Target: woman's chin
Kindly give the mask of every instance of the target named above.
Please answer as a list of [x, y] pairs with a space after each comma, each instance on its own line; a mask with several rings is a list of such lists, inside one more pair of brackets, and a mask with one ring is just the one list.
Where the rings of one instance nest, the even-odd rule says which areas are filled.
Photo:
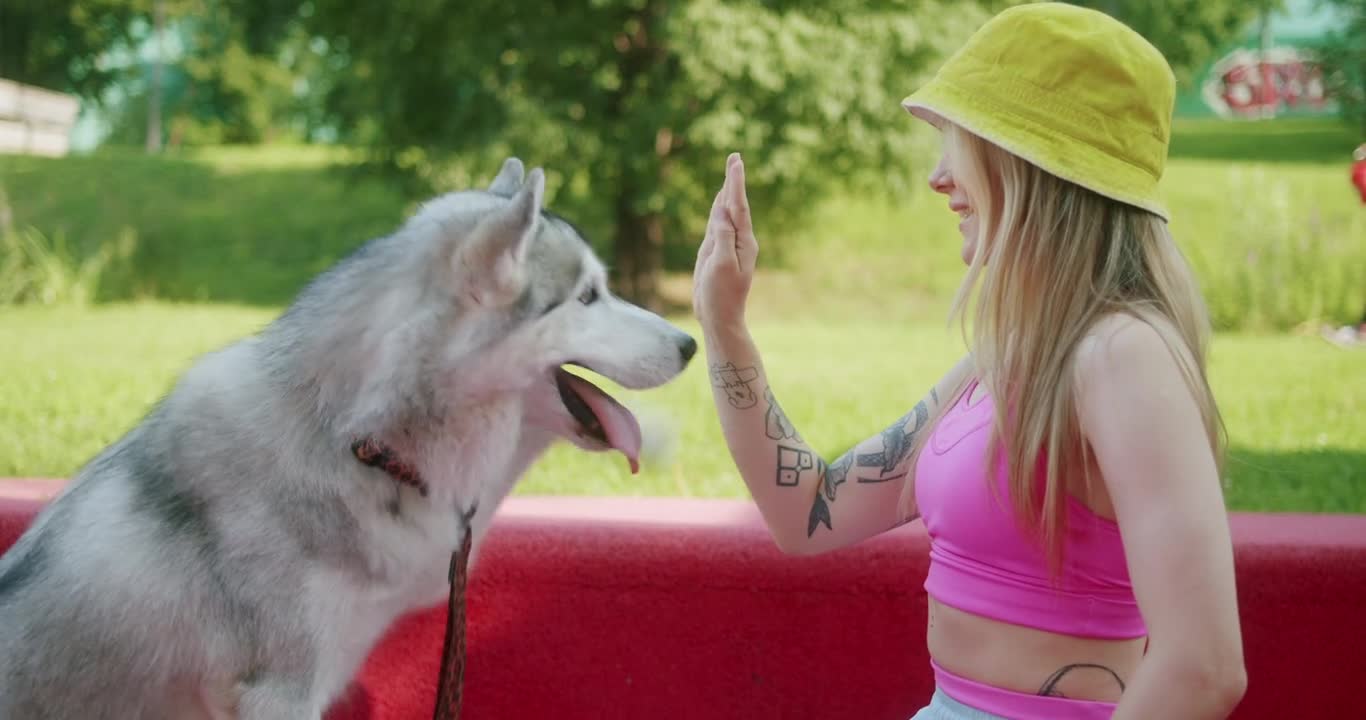
[[976, 249], [976, 244], [972, 239], [965, 237], [960, 252], [961, 258], [965, 265], [971, 265]]
[[959, 226], [960, 233], [963, 239], [963, 244], [960, 251], [961, 257], [964, 263], [970, 265], [975, 254], [977, 245], [977, 230], [976, 217], [964, 219]]

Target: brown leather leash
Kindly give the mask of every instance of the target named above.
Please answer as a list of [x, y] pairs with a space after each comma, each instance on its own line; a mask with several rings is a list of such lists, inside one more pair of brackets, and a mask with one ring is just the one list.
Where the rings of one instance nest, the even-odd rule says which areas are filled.
[[[464, 533], [460, 548], [452, 553], [448, 573], [450, 588], [448, 599], [448, 610], [433, 720], [458, 720], [463, 698], [463, 680], [465, 663], [466, 599], [469, 560], [472, 547], [472, 521], [477, 509], [477, 503], [461, 515]], [[372, 438], [363, 438], [352, 443], [351, 450], [358, 461], [365, 465], [382, 469], [397, 482], [414, 488], [425, 498], [428, 494], [428, 487], [414, 467], [398, 458], [392, 449]]]
[[449, 573], [450, 591], [448, 601], [448, 612], [433, 720], [456, 720], [460, 717], [463, 695], [463, 680], [465, 661], [466, 602], [465, 598], [468, 576], [468, 565], [472, 542], [472, 530], [469, 522], [475, 512], [473, 507], [465, 516], [465, 532], [459, 551], [452, 553]]

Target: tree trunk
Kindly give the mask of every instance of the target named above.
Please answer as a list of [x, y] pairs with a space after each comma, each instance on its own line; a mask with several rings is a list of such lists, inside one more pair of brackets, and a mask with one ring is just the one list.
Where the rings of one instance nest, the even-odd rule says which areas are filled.
[[154, 24], [157, 41], [157, 57], [151, 69], [146, 140], [146, 150], [150, 155], [160, 152], [162, 141], [162, 79], [164, 59], [164, 0], [154, 0]]
[[[624, 161], [617, 191], [615, 218], [616, 222], [611, 269], [614, 291], [623, 298], [654, 312], [662, 312], [665, 308], [658, 286], [664, 259], [664, 216], [657, 211], [641, 212], [636, 209], [638, 194], [662, 186], [669, 175], [671, 163], [670, 155], [678, 144], [671, 129], [666, 126], [657, 129], [652, 139], [656, 163], [650, 172], [636, 176]], [[635, 14], [636, 23], [632, 33], [622, 32], [615, 36], [614, 44], [619, 53], [621, 84], [610, 103], [609, 117], [626, 125], [627, 101], [632, 94], [658, 92], [659, 84], [642, 84], [638, 81], [660, 67], [668, 58], [668, 52], [659, 35], [658, 28], [670, 6], [667, 1], [651, 0]], [[646, 137], [637, 135], [632, 139], [646, 141]]]
[[658, 212], [640, 213], [633, 208], [633, 186], [624, 181], [617, 195], [616, 229], [613, 246], [612, 279], [616, 293], [625, 299], [651, 311], [660, 312], [664, 310], [657, 282], [663, 266], [663, 218]]

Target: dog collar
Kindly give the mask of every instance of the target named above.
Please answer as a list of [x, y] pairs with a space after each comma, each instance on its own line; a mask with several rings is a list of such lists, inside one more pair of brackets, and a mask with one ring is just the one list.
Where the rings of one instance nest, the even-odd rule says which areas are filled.
[[365, 437], [352, 442], [351, 447], [352, 453], [361, 464], [371, 467], [380, 468], [397, 482], [414, 488], [425, 498], [428, 493], [428, 486], [415, 467], [399, 458], [392, 448], [371, 437]]
[[[433, 716], [436, 720], [456, 720], [460, 717], [463, 697], [463, 679], [465, 663], [466, 595], [468, 580], [468, 568], [472, 547], [472, 522], [477, 509], [477, 501], [468, 510], [460, 512], [464, 531], [460, 548], [452, 553], [448, 575], [450, 586], [446, 629], [438, 678], [437, 696]], [[414, 488], [425, 498], [428, 493], [428, 486], [414, 467], [400, 459], [391, 448], [370, 436], [352, 441], [351, 450], [357, 460], [364, 465], [381, 469], [397, 482]]]

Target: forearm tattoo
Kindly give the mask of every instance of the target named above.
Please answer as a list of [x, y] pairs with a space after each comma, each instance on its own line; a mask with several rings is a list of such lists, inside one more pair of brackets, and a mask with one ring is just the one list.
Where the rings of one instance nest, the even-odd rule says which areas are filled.
[[[855, 475], [857, 483], [880, 483], [906, 477], [906, 471], [896, 472], [913, 450], [916, 439], [929, 421], [929, 406], [922, 400], [909, 412], [881, 433], [883, 451], [868, 453], [847, 452], [827, 467], [817, 457], [818, 487], [808, 519], [808, 537], [812, 536], [818, 527], [824, 525], [827, 530], [833, 530], [830, 504], [835, 502], [839, 486], [846, 482], [850, 471], [854, 466], [878, 469], [874, 475]], [[794, 462], [782, 463], [783, 450], [780, 446], [779, 485], [796, 484], [798, 473], [805, 468]], [[768, 393], [771, 412], [777, 407]]]
[[[928, 421], [929, 414], [926, 402], [920, 401], [913, 410], [882, 432], [883, 452], [860, 454], [857, 459], [859, 467], [877, 467], [880, 471], [879, 477], [870, 478], [859, 478], [859, 482], [879, 482], [891, 479], [889, 475], [900, 465], [913, 450], [915, 438]], [[910, 425], [914, 417], [914, 426]]]
[[[808, 537], [813, 536], [817, 528], [824, 525], [827, 530], [833, 530], [830, 505], [836, 501], [839, 486], [845, 483], [853, 466], [878, 469], [876, 473], [868, 475], [855, 474], [856, 483], [881, 483], [906, 477], [906, 471], [896, 472], [912, 452], [918, 435], [928, 423], [930, 410], [926, 402], [922, 401], [881, 434], [883, 448], [880, 452], [862, 453], [847, 452], [828, 465], [808, 448], [777, 401], [770, 387], [765, 387], [763, 393], [767, 406], [765, 414], [765, 433], [768, 438], [777, 441], [775, 481], [781, 487], [799, 487], [803, 473], [814, 470], [817, 477], [817, 490], [808, 518]], [[728, 402], [737, 409], [748, 409], [757, 405], [757, 397], [751, 384], [759, 378], [756, 367], [737, 368], [732, 362], [711, 365], [712, 385], [726, 392]], [[937, 392], [931, 389], [931, 398], [937, 403]], [[783, 444], [784, 440], [795, 440], [798, 445]]]
[[808, 519], [808, 537], [813, 536], [817, 527], [824, 525], [827, 530], [833, 530], [830, 506], [836, 499], [838, 487], [846, 481], [849, 470], [853, 463], [852, 453], [846, 453], [828, 466], [818, 459], [818, 481], [817, 490]]
[[764, 396], [768, 406], [765, 417], [766, 427], [766, 435], [771, 439], [775, 440], [794, 439], [800, 442], [804, 442], [798, 434], [793, 425], [777, 402], [770, 387], [765, 387]]
[[754, 390], [750, 385], [758, 376], [758, 371], [756, 367], [737, 368], [733, 363], [729, 362], [723, 364], [713, 364], [710, 368], [710, 374], [713, 386], [725, 390], [730, 406], [740, 409], [747, 409], [755, 406], [758, 400]]
[[807, 449], [787, 446], [781, 444], [777, 446], [777, 484], [781, 486], [798, 486], [801, 472], [813, 469], [815, 460], [813, 453]]
[[1078, 670], [1098, 670], [1108, 674], [1118, 686], [1122, 694], [1126, 688], [1125, 684], [1117, 672], [1105, 666], [1092, 663], [1078, 663], [1066, 665], [1054, 672], [1044, 683], [1040, 688], [1037, 694], [1041, 696], [1058, 697], [1067, 697], [1056, 687], [1062, 679], [1071, 673]]

